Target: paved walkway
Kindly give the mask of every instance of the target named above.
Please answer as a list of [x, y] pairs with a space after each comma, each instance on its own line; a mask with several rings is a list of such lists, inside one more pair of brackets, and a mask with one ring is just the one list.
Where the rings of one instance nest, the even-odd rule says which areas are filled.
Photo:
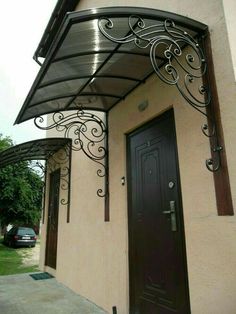
[[0, 313], [3, 314], [74, 314], [106, 314], [108, 313], [79, 295], [76, 294], [71, 290], [59, 283], [55, 279], [35, 280], [27, 274], [19, 274], [21, 275], [0, 276]]

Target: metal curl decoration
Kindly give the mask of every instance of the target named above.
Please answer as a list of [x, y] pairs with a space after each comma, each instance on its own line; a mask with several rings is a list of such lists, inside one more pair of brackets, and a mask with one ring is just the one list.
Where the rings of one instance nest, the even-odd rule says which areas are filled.
[[[135, 15], [130, 15], [127, 22], [129, 30], [126, 36], [120, 37], [113, 36], [112, 32], [115, 27], [114, 23], [110, 17], [101, 17], [98, 21], [98, 27], [101, 33], [109, 40], [118, 44], [127, 44], [133, 42], [135, 46], [141, 49], [145, 49], [149, 48], [150, 60], [154, 71], [161, 81], [165, 83], [176, 87], [185, 100], [196, 110], [206, 117], [210, 122], [214, 119], [205, 111], [211, 105], [211, 94], [209, 88], [204, 84], [204, 80], [207, 70], [207, 65], [205, 56], [203, 50], [197, 40], [184, 30], [176, 25], [174, 21], [168, 19], [162, 22], [159, 22], [153, 25], [147, 25], [143, 17]], [[220, 160], [220, 153], [223, 148], [217, 144], [212, 149], [214, 157], [206, 160], [207, 169], [212, 172], [218, 171], [221, 165]], [[202, 128], [203, 134], [209, 138], [215, 137], [215, 143], [218, 143], [215, 123], [210, 123], [213, 125], [210, 132], [209, 127], [205, 124]], [[165, 58], [165, 63], [160, 63], [158, 56]], [[185, 46], [189, 48], [186, 54], [184, 50]], [[199, 82], [197, 89], [196, 86], [196, 82]]]
[[[102, 34], [108, 39], [119, 44], [125, 44], [133, 42], [136, 46], [142, 49], [150, 48], [150, 58], [154, 71], [162, 81], [170, 85], [177, 85], [178, 88], [188, 101], [196, 107], [208, 106], [210, 102], [210, 95], [205, 99], [202, 97], [198, 99], [197, 96], [191, 97], [193, 96], [186, 87], [186, 83], [191, 83], [195, 79], [201, 79], [206, 72], [206, 61], [202, 49], [196, 40], [188, 33], [175, 25], [173, 21], [169, 20], [153, 25], [146, 26], [145, 20], [141, 16], [131, 15], [128, 19], [128, 25], [130, 31], [128, 35], [120, 38], [115, 37], [110, 34], [115, 25], [110, 18], [103, 17], [98, 20], [98, 27]], [[162, 72], [163, 65], [158, 64], [157, 51], [162, 51], [163, 56], [166, 60], [166, 64]], [[192, 52], [186, 54], [185, 59], [186, 64], [179, 60], [183, 55], [183, 49], [186, 45], [191, 48]], [[186, 79], [182, 83], [180, 79], [184, 76], [179, 74], [180, 70], [185, 73], [185, 76], [191, 77], [191, 81]], [[179, 65], [179, 70], [174, 64], [174, 62]], [[205, 93], [207, 93], [207, 89], [205, 87]], [[199, 96], [203, 96], [201, 92]]]
[[212, 130], [209, 130], [209, 128], [208, 124], [203, 124], [201, 128], [201, 129], [203, 133], [206, 137], [210, 138], [214, 136], [215, 136], [216, 132], [215, 134], [215, 124], [212, 128]]
[[[37, 127], [43, 130], [55, 129], [59, 132], [63, 133], [65, 138], [72, 138], [72, 150], [77, 151], [81, 151], [91, 160], [95, 162], [98, 166], [97, 175], [102, 178], [106, 176], [108, 171], [106, 163], [107, 151], [106, 143], [107, 133], [107, 126], [101, 118], [94, 114], [90, 112], [84, 111], [81, 107], [77, 111], [70, 114], [65, 114], [62, 112], [55, 112], [51, 117], [52, 121], [53, 122], [46, 126], [43, 126], [44, 118], [40, 116], [35, 118], [34, 122]], [[103, 191], [100, 187], [97, 191], [97, 195], [101, 197], [105, 197], [108, 192], [105, 187]]]
[[50, 156], [47, 161], [47, 167], [50, 172], [52, 172], [59, 168], [60, 168], [60, 182], [61, 180], [60, 186], [61, 190], [65, 190], [68, 191], [67, 201], [66, 199], [61, 199], [61, 201], [60, 201], [62, 205], [68, 205], [69, 207], [70, 198], [69, 200], [70, 186], [70, 148], [67, 144], [63, 149], [60, 149], [57, 153]]
[[214, 155], [215, 154], [216, 154], [216, 158], [210, 158], [206, 160], [206, 166], [209, 171], [214, 172], [219, 170], [221, 166], [221, 161], [219, 157], [220, 155], [220, 153], [223, 149], [223, 147], [218, 145], [212, 150]]
[[42, 182], [42, 189], [43, 187], [42, 196], [42, 221], [44, 224], [45, 212], [45, 204], [46, 198], [45, 200], [46, 184], [46, 180], [47, 172], [45, 164], [45, 161], [39, 160], [31, 160], [29, 163], [29, 167], [38, 175]]
[[32, 170], [40, 177], [41, 181], [45, 184], [45, 175], [46, 169], [44, 164], [40, 161], [36, 160], [33, 160], [29, 162], [29, 165]]
[[60, 177], [62, 181], [61, 188], [63, 190], [68, 190], [69, 180], [68, 181], [69, 171], [70, 171], [69, 167], [65, 166], [67, 167], [61, 167], [61, 175]]

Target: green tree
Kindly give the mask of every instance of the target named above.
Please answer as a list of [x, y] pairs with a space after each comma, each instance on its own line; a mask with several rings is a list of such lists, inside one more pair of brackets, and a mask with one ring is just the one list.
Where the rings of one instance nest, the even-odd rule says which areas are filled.
[[13, 146], [13, 142], [11, 138], [9, 136], [3, 137], [3, 136], [0, 132], [0, 151], [10, 147]]
[[[30, 163], [26, 162], [20, 162], [20, 163], [7, 166], [4, 168], [0, 169], [0, 219], [2, 226], [9, 224], [9, 223], [14, 224], [35, 225], [39, 222], [40, 218], [42, 202], [42, 197], [43, 183], [41, 179], [30, 167]], [[0, 150], [6, 149], [13, 145], [12, 140], [8, 137], [4, 137], [0, 133]]]

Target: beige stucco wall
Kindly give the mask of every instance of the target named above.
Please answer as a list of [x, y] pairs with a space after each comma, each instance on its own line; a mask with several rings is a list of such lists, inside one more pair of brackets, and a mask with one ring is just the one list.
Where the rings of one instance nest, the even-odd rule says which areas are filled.
[[[235, 104], [236, 92], [234, 74], [233, 60], [235, 53], [234, 27], [235, 23], [233, 16], [235, 16], [234, 10], [235, 4], [230, 0], [223, 1], [221, 0], [211, 0], [207, 1], [203, 0], [173, 0], [169, 1], [159, 0], [150, 0], [146, 1], [140, 0], [110, 0], [109, 3], [105, 0], [80, 0], [77, 9], [80, 10], [97, 7], [118, 6], [135, 6], [153, 8], [179, 14], [191, 18], [208, 25], [211, 36], [213, 55], [213, 60], [214, 64], [220, 103], [222, 123], [224, 131], [230, 176], [234, 205], [236, 202], [236, 164], [234, 161], [234, 148], [236, 144], [236, 140], [234, 126], [236, 118]], [[229, 43], [229, 38], [231, 39]]]
[[[73, 153], [72, 160], [71, 200], [71, 221], [67, 225], [65, 209], [62, 205], [59, 210], [58, 262], [56, 273], [57, 278], [74, 290], [104, 308], [110, 313], [112, 306], [116, 305], [119, 313], [128, 314], [129, 291], [128, 286], [128, 238], [127, 215], [127, 185], [121, 186], [121, 177], [126, 176], [126, 134], [169, 108], [173, 106], [175, 114], [181, 183], [185, 226], [191, 309], [193, 314], [236, 314], [236, 248], [235, 244], [236, 226], [236, 217], [217, 217], [212, 174], [206, 170], [204, 163], [206, 158], [210, 157], [208, 140], [202, 135], [200, 128], [205, 119], [185, 103], [174, 88], [160, 82], [156, 77], [152, 77], [112, 110], [109, 117], [110, 165], [110, 209], [111, 221], [104, 223], [104, 215], [103, 200], [96, 197], [96, 192], [102, 182], [96, 175], [97, 166], [81, 153]], [[236, 143], [235, 130], [236, 112], [235, 103], [236, 97], [234, 75], [222, 4], [220, 0], [208, 1], [200, 0], [145, 1], [135, 0], [121, 1], [109, 1], [109, 5], [119, 5], [142, 6], [160, 9], [188, 16], [209, 25], [212, 40], [213, 54], [222, 118], [234, 205], [236, 201], [236, 164], [234, 160]], [[77, 9], [107, 6], [107, 1], [81, 0]], [[139, 112], [137, 105], [144, 100], [148, 100], [149, 106], [145, 111]], [[41, 267], [43, 268], [45, 244], [42, 240]], [[46, 236], [46, 223], [42, 229], [42, 239]]]
[[232, 0], [222, 0], [225, 14], [226, 25], [227, 25], [228, 36], [231, 52], [232, 59], [235, 77], [235, 82], [236, 80], [236, 34], [235, 36], [236, 21], [235, 16], [236, 18], [236, 1]]

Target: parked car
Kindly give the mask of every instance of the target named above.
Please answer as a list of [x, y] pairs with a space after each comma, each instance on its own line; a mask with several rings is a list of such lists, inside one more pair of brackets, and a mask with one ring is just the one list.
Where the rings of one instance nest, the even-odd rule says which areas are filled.
[[9, 231], [5, 233], [4, 238], [4, 243], [9, 246], [12, 247], [26, 246], [30, 247], [34, 247], [36, 243], [37, 238], [35, 233], [33, 229], [32, 228], [24, 227], [14, 227], [9, 230]]

